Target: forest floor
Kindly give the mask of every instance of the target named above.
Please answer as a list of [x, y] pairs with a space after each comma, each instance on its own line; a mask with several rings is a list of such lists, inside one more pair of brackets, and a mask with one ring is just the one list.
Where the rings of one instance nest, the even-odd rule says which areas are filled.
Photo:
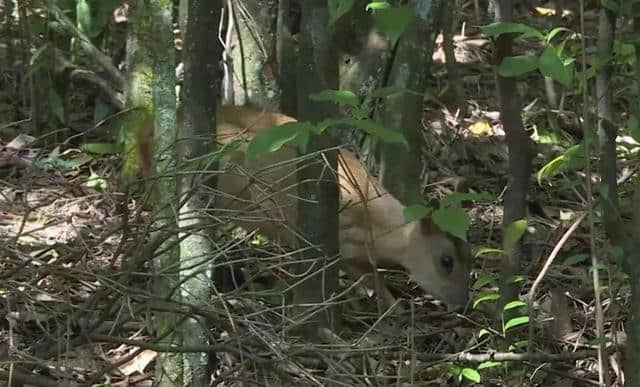
[[[154, 303], [147, 245], [150, 239], [147, 209], [141, 196], [129, 196], [117, 191], [119, 160], [104, 144], [110, 134], [94, 128], [91, 97], [82, 90], [72, 90], [71, 139], [57, 142], [24, 135], [12, 117], [23, 113], [7, 113], [8, 97], [0, 94], [0, 122], [11, 122], [0, 130], [0, 220], [1, 282], [0, 361], [16, 365], [11, 371], [36, 385], [67, 385], [71, 379], [80, 385], [150, 385], [154, 379], [153, 362], [162, 346], [151, 344], [155, 334], [150, 330]], [[344, 322], [339, 337], [327, 333], [320, 345], [305, 344], [286, 332], [292, 323], [283, 315], [281, 291], [285, 286], [282, 251], [245, 236], [218, 244], [223, 261], [216, 261], [217, 273], [242, 275], [251, 285], [220, 282], [208, 310], [195, 310], [179, 303], [168, 308], [178, 315], [196, 315], [209, 325], [218, 362], [215, 385], [247, 384], [270, 385], [365, 385], [380, 384], [415, 385], [453, 385], [461, 374], [469, 384], [477, 372], [483, 379], [477, 385], [519, 385], [584, 386], [597, 384], [594, 293], [590, 269], [588, 224], [584, 222], [563, 247], [535, 296], [535, 348], [538, 358], [514, 357], [525, 353], [529, 332], [525, 323], [504, 335], [506, 321], [498, 321], [488, 312], [501, 264], [500, 254], [481, 254], [474, 263], [474, 300], [485, 299], [462, 314], [448, 314], [440, 304], [428, 297], [402, 272], [386, 272], [392, 291], [406, 300], [408, 312], [379, 314], [373, 297], [350, 291], [340, 306]], [[489, 192], [495, 201], [475, 203], [467, 209], [472, 221], [469, 237], [474, 252], [501, 248], [501, 204], [508, 173], [508, 155], [500, 122], [491, 57], [491, 42], [468, 23], [465, 37], [457, 34], [455, 44], [460, 77], [465, 93], [464, 115], [456, 111], [439, 41], [434, 56], [430, 93], [425, 95], [424, 131], [426, 168], [424, 178], [426, 196], [439, 199], [452, 192]], [[523, 296], [576, 215], [586, 209], [581, 188], [574, 182], [583, 175], [577, 171], [539, 182], [532, 173], [529, 193], [522, 289]], [[565, 109], [551, 118], [545, 103], [544, 79], [537, 73], [521, 78], [524, 123], [536, 142], [535, 172], [580, 140], [581, 95], [567, 90]], [[606, 338], [622, 346], [630, 292], [617, 265], [605, 261], [602, 273]], [[618, 348], [606, 359], [615, 380], [620, 383], [623, 353]], [[510, 362], [498, 362], [498, 357], [454, 358], [458, 352], [514, 354]], [[147, 262], [134, 271], [122, 272], [123, 260], [141, 256]], [[630, 199], [622, 196], [623, 211], [631, 211]], [[244, 263], [243, 274], [226, 265]], [[353, 281], [342, 276], [341, 289], [347, 289]], [[462, 21], [474, 19], [467, 8], [461, 14]], [[607, 246], [603, 235], [597, 234], [598, 246]], [[88, 143], [100, 154], [86, 152]], [[619, 111], [629, 111], [622, 101]], [[575, 353], [563, 358], [556, 353]], [[523, 307], [515, 315], [527, 314]]]

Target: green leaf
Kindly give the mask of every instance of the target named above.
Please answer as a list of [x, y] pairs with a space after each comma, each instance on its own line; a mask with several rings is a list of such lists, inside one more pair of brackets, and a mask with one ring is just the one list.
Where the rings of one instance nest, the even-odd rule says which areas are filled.
[[480, 303], [488, 301], [493, 301], [497, 300], [501, 298], [501, 294], [494, 292], [491, 292], [487, 293], [483, 293], [477, 297], [473, 304], [472, 308], [475, 309]]
[[367, 4], [367, 5], [365, 9], [366, 11], [373, 10], [378, 10], [391, 8], [391, 4], [385, 1], [374, 1]]
[[291, 122], [268, 129], [259, 133], [249, 142], [246, 153], [249, 158], [252, 158], [262, 154], [277, 151], [283, 146], [294, 141], [299, 136], [310, 131], [313, 126], [312, 124], [305, 122]]
[[107, 182], [105, 179], [98, 175], [93, 171], [91, 171], [91, 175], [87, 181], [86, 186], [90, 188], [94, 188], [102, 190], [105, 190], [107, 187]]
[[565, 86], [569, 86], [571, 82], [572, 74], [567, 71], [567, 69], [552, 46], [548, 46], [538, 59], [538, 68], [542, 74], [549, 77]]
[[530, 72], [534, 70], [538, 67], [538, 57], [531, 55], [522, 55], [516, 56], [505, 57], [498, 67], [497, 71], [500, 76], [507, 77], [513, 77], [521, 75]]
[[54, 88], [50, 88], [48, 95], [48, 102], [51, 110], [56, 117], [61, 122], [65, 122], [64, 105], [62, 100]]
[[329, 23], [328, 21], [329, 27], [332, 27], [339, 18], [349, 11], [353, 6], [356, 0], [328, 0]]
[[513, 283], [522, 282], [526, 280], [526, 277], [522, 275], [516, 274], [511, 276], [510, 276], [507, 281], [509, 283]]
[[541, 32], [534, 28], [520, 23], [504, 22], [496, 22], [482, 27], [482, 32], [486, 35], [490, 37], [497, 37], [503, 34], [508, 33], [514, 33], [521, 34], [525, 37], [536, 37], [540, 39], [544, 39], [544, 36]]
[[373, 97], [382, 98], [405, 92], [405, 89], [394, 85], [390, 86], [378, 88], [374, 90], [371, 94]]
[[483, 328], [478, 332], [478, 338], [481, 338], [486, 335], [490, 335], [491, 333], [492, 332], [487, 329]]
[[389, 129], [377, 122], [370, 120], [341, 119], [333, 121], [336, 123], [359, 128], [362, 129], [369, 134], [378, 138], [386, 143], [399, 143], [404, 145], [408, 150], [409, 145], [406, 139], [402, 133]]
[[524, 302], [519, 300], [514, 300], [516, 301], [512, 301], [506, 304], [503, 309], [505, 311], [521, 307], [528, 305]]
[[120, 148], [117, 144], [113, 143], [88, 143], [81, 146], [82, 151], [89, 153], [100, 155], [116, 154], [120, 152]]
[[477, 368], [478, 370], [495, 367], [500, 366], [504, 363], [497, 361], [487, 361], [479, 364]]
[[431, 211], [431, 209], [423, 205], [419, 204], [415, 204], [405, 207], [403, 212], [405, 223], [410, 223], [421, 219], [427, 216]]
[[492, 274], [487, 274], [482, 276], [476, 280], [474, 284], [472, 285], [472, 289], [477, 290], [487, 285], [488, 284], [497, 282], [497, 281], [499, 277], [497, 274], [490, 273]]
[[434, 222], [442, 231], [447, 232], [467, 242], [467, 232], [470, 222], [470, 217], [462, 208], [440, 208], [433, 212], [432, 217]]
[[577, 254], [569, 257], [561, 264], [564, 266], [571, 266], [583, 263], [585, 261], [591, 257], [587, 254]]
[[392, 46], [394, 45], [405, 30], [409, 23], [413, 14], [413, 8], [408, 6], [402, 6], [398, 7], [384, 8], [378, 10], [374, 15], [374, 20], [377, 26], [388, 38]]
[[513, 222], [509, 225], [505, 231], [504, 241], [505, 247], [508, 250], [514, 247], [521, 238], [526, 230], [528, 223], [526, 219], [522, 219]]
[[353, 92], [346, 90], [332, 90], [328, 89], [317, 93], [310, 94], [310, 99], [316, 101], [328, 101], [336, 103], [341, 103], [355, 107], [358, 106], [359, 102], [358, 98]]
[[504, 251], [500, 249], [488, 248], [480, 248], [475, 255], [476, 258], [482, 256], [482, 255], [493, 254], [504, 255], [505, 253]]
[[469, 368], [463, 368], [461, 373], [463, 377], [476, 383], [480, 383], [481, 379], [480, 375], [476, 370]]
[[613, 342], [611, 341], [613, 340], [605, 336], [599, 336], [601, 337], [596, 337], [588, 342], [593, 346], [598, 346], [602, 344], [605, 344]]
[[505, 324], [504, 331], [507, 332], [508, 330], [521, 325], [529, 323], [529, 317], [527, 316], [519, 316], [521, 317], [516, 317], [512, 319], [511, 319]]
[[88, 35], [90, 35], [92, 31], [91, 9], [89, 5], [86, 0], [78, 0], [76, 7], [76, 17], [78, 29]]
[[567, 32], [571, 34], [573, 34], [573, 31], [565, 27], [559, 27], [552, 29], [547, 35], [546, 41], [548, 42], [546, 43], [550, 43], [557, 34], [561, 32]]

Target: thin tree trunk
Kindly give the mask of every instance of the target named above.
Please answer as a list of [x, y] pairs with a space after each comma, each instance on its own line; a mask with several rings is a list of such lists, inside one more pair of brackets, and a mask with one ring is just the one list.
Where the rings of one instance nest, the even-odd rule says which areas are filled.
[[381, 144], [381, 179], [384, 186], [390, 193], [405, 205], [420, 203], [423, 201], [421, 178], [422, 167], [421, 146], [423, 142], [422, 130], [423, 92], [426, 88], [426, 81], [430, 66], [434, 41], [442, 2], [437, 0], [419, 0], [411, 2], [414, 6], [414, 15], [398, 44], [387, 84], [410, 90], [409, 92], [387, 98], [381, 114], [381, 120], [385, 126], [403, 133], [410, 146], [409, 152], [402, 144]]
[[[333, 150], [314, 157], [308, 165], [298, 172], [299, 186], [299, 200], [298, 224], [304, 236], [315, 248], [307, 249], [303, 256], [312, 263], [300, 263], [298, 269], [300, 273], [309, 271], [313, 274], [294, 290], [294, 304], [323, 304], [337, 288], [337, 265], [329, 265], [338, 255], [338, 187], [333, 173], [327, 172], [327, 168], [337, 172], [337, 152]], [[299, 120], [318, 121], [327, 117], [335, 116], [337, 110], [333, 104], [316, 102], [309, 99], [310, 94], [326, 89], [336, 89], [338, 85], [338, 73], [337, 58], [332, 47], [332, 41], [327, 32], [328, 11], [326, 2], [302, 2], [302, 15], [300, 43], [300, 51], [297, 75]], [[316, 313], [303, 328], [309, 333], [315, 332], [317, 327], [327, 327], [334, 330], [337, 322], [336, 310], [332, 307], [316, 307]], [[335, 145], [329, 136], [312, 136], [308, 145], [308, 152], [318, 151]], [[304, 313], [304, 309], [297, 308]]]
[[[531, 149], [530, 140], [525, 130], [521, 115], [521, 102], [517, 90], [516, 78], [510, 77], [503, 77], [496, 73], [497, 92], [500, 104], [500, 118], [505, 132], [509, 155], [508, 180], [508, 185], [504, 200], [503, 233], [514, 221], [524, 218], [526, 213], [526, 195], [528, 188], [531, 165]], [[497, 312], [502, 314], [502, 306], [518, 297], [518, 286], [510, 280], [520, 269], [520, 264], [522, 253], [522, 245], [519, 243], [514, 246], [505, 246], [507, 251], [501, 275], [501, 296], [500, 305]], [[513, 36], [509, 34], [503, 34], [498, 37], [495, 46], [495, 66], [499, 65], [505, 57], [512, 55]], [[495, 10], [495, 21], [500, 22], [510, 22], [513, 18], [513, 5], [510, 0], [494, 0]]]
[[[157, 161], [150, 170], [154, 178], [151, 192], [152, 202], [158, 215], [154, 222], [154, 228], [163, 232], [167, 229], [176, 230], [165, 242], [161, 248], [165, 252], [154, 260], [154, 294], [159, 299], [180, 296], [175, 292], [170, 296], [168, 292], [175, 287], [178, 281], [177, 273], [167, 268], [175, 268], [179, 259], [179, 252], [175, 243], [177, 235], [176, 215], [177, 195], [176, 179], [170, 173], [175, 166], [176, 116], [174, 53], [172, 30], [172, 7], [170, 2], [145, 2], [137, 1], [132, 3], [131, 16], [132, 21], [127, 43], [127, 52], [129, 68], [128, 93], [127, 98], [128, 106], [135, 108], [131, 125], [124, 125], [130, 132], [132, 128], [146, 136], [153, 135], [153, 139], [142, 139], [153, 144], [152, 151]], [[181, 383], [183, 377], [181, 355], [174, 353], [160, 353], [156, 359], [156, 386], [172, 386], [176, 383]], [[164, 337], [158, 342], [162, 344], [181, 345], [181, 338], [176, 329], [176, 316], [172, 313], [159, 313], [155, 317], [156, 330], [157, 337]]]
[[[190, 235], [185, 238], [181, 235], [180, 254], [182, 301], [197, 307], [207, 307], [211, 296], [211, 276], [209, 262], [215, 255], [208, 234], [210, 230], [208, 218], [204, 213], [208, 201], [207, 192], [202, 190], [202, 171], [210, 167], [203, 162], [197, 163], [192, 160], [206, 160], [202, 156], [212, 149], [212, 139], [215, 134], [215, 110], [218, 86], [217, 66], [221, 53], [219, 41], [208, 37], [212, 26], [217, 24], [220, 17], [221, 1], [181, 0], [188, 5], [180, 5], [187, 11], [183, 57], [185, 68], [185, 77], [181, 92], [180, 137], [178, 155], [183, 170], [190, 173], [182, 173], [179, 181], [182, 207], [180, 211], [180, 230], [189, 230]], [[188, 353], [183, 356], [185, 380], [182, 384], [192, 386], [209, 386], [211, 373], [215, 371], [208, 366], [215, 363], [215, 353]], [[199, 345], [208, 342], [208, 324], [203, 324], [193, 316], [185, 320], [181, 328], [184, 346]]]

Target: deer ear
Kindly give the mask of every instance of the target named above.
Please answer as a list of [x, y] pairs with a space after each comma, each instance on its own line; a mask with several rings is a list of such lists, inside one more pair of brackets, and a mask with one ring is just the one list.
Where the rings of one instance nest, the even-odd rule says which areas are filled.
[[425, 217], [420, 220], [420, 226], [422, 234], [427, 236], [434, 235], [438, 235], [442, 234], [442, 232], [438, 227], [432, 220], [430, 217]]

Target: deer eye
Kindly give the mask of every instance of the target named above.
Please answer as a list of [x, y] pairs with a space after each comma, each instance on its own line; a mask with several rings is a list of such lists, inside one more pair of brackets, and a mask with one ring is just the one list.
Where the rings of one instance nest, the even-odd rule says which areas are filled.
[[446, 271], [449, 275], [452, 272], [454, 264], [454, 258], [449, 255], [444, 254], [440, 258], [440, 263], [441, 265]]

